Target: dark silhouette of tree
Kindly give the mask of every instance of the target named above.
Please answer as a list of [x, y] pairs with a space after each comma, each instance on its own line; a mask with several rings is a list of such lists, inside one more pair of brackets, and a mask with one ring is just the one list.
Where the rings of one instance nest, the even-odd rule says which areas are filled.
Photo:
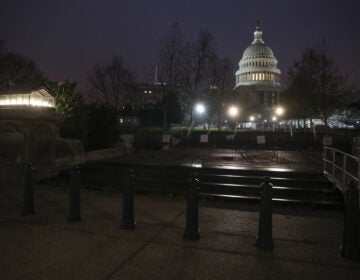
[[119, 55], [118, 57], [114, 57], [110, 63], [102, 64], [95, 64], [91, 72], [88, 72], [88, 81], [90, 85], [94, 91], [95, 95], [103, 102], [107, 105], [112, 107], [116, 109], [121, 109], [125, 104], [130, 103], [131, 99], [135, 97], [133, 95], [135, 84], [135, 75], [134, 71], [124, 64], [123, 60]]
[[179, 88], [182, 83], [183, 79], [185, 42], [184, 37], [178, 23], [174, 23], [163, 39], [159, 43], [158, 58], [159, 76], [163, 89], [163, 101], [162, 99], [163, 117], [162, 124], [164, 131], [168, 127], [169, 121], [167, 120], [169, 112], [171, 113], [175, 108], [169, 105], [176, 104], [176, 102], [171, 102], [177, 99]]
[[177, 85], [182, 82], [183, 77], [182, 76], [183, 72], [184, 60], [185, 42], [183, 34], [181, 29], [176, 21], [171, 27], [164, 38], [159, 42], [158, 58], [159, 66], [159, 77], [162, 82], [166, 83], [167, 86], [172, 87]]
[[4, 48], [4, 44], [0, 42], [0, 88], [5, 88], [10, 85], [23, 86], [32, 86], [34, 87], [42, 85], [45, 79], [44, 75], [33, 60], [17, 53], [9, 52]]
[[79, 139], [85, 144], [87, 140], [86, 138], [87, 132], [87, 126], [86, 126], [88, 117], [86, 105], [83, 97], [76, 89], [76, 83], [70, 82], [67, 80], [64, 82], [58, 82], [50, 81], [46, 82], [46, 87], [50, 89], [55, 95], [56, 101], [56, 111], [62, 116], [62, 120], [60, 124], [60, 134], [62, 137]]
[[4, 42], [5, 41], [0, 40], [0, 58], [1, 60], [4, 55], [5, 55], [6, 51], [5, 47], [3, 46], [5, 45]]
[[176, 94], [169, 94], [167, 98], [168, 108], [169, 108], [168, 113], [167, 119], [165, 125], [166, 125], [168, 129], [172, 123], [176, 123], [178, 124], [182, 122], [184, 117], [184, 115], [178, 98]]
[[209, 80], [210, 66], [215, 56], [215, 52], [213, 44], [213, 38], [212, 34], [205, 30], [200, 30], [196, 42], [192, 44], [188, 43], [186, 47], [184, 74], [185, 89], [182, 91], [181, 98], [181, 102], [184, 108], [190, 114], [190, 124], [193, 119], [193, 112], [196, 101], [201, 98], [204, 92], [209, 86]]
[[339, 70], [332, 59], [329, 55], [324, 40], [322, 43], [305, 50], [300, 60], [296, 61], [289, 71], [289, 86], [284, 96], [286, 107], [290, 117], [299, 118], [308, 118], [319, 117], [323, 119], [325, 126], [327, 126], [327, 122], [330, 115], [337, 109], [341, 108], [341, 95], [345, 89], [345, 78], [339, 74]]
[[114, 107], [107, 106], [106, 104], [98, 104], [94, 103], [87, 106], [88, 108], [88, 113], [89, 117], [87, 123], [88, 134], [87, 135], [87, 141], [85, 145], [87, 150], [95, 150], [99, 149], [110, 148], [114, 146], [118, 139], [119, 131], [119, 127], [118, 116], [117, 112]]

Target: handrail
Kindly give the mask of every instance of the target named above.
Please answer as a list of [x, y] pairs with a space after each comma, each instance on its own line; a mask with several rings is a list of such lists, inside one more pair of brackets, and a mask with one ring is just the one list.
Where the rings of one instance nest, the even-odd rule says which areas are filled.
[[332, 181], [344, 194], [347, 187], [350, 182], [355, 183], [360, 191], [360, 161], [359, 157], [354, 156], [337, 149], [328, 147], [323, 147], [323, 172], [331, 182]]

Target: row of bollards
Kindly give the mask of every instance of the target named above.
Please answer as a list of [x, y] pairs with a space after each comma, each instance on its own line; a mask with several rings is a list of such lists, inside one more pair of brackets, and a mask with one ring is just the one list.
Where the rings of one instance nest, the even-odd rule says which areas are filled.
[[[189, 182], [189, 188], [188, 193], [187, 204], [186, 225], [184, 233], [183, 238], [189, 240], [200, 240], [200, 235], [198, 223], [199, 219], [198, 194], [199, 186], [199, 180], [196, 173], [192, 173]], [[125, 230], [132, 230], [135, 228], [134, 209], [134, 196], [133, 192], [134, 180], [134, 173], [132, 169], [125, 169], [125, 173], [123, 189], [123, 207], [122, 218], [120, 227]]]
[[[355, 260], [359, 259], [359, 207], [358, 209], [359, 197], [358, 190], [355, 186], [350, 186], [346, 194], [345, 203], [345, 212], [344, 227], [343, 244], [341, 247], [341, 257]], [[256, 246], [266, 251], [274, 249], [272, 233], [272, 185], [269, 177], [265, 177], [265, 181], [261, 185], [261, 194], [259, 218], [258, 236]], [[199, 207], [198, 202], [199, 180], [196, 173], [191, 173], [188, 186], [189, 186], [187, 200], [186, 223], [183, 238], [187, 240], [200, 240], [199, 221]], [[135, 226], [134, 217], [134, 198], [133, 194], [134, 176], [132, 169], [126, 169], [125, 174], [123, 202], [123, 214], [121, 228], [128, 230], [133, 230]]]
[[[360, 220], [359, 209], [359, 190], [355, 184], [349, 184], [345, 194], [344, 228], [343, 241], [340, 252], [341, 256], [348, 259], [358, 260], [360, 256], [359, 245], [359, 224]], [[272, 185], [269, 177], [265, 177], [265, 181], [261, 185], [261, 195], [258, 234], [256, 246], [264, 250], [273, 250], [274, 247], [272, 235]], [[186, 216], [186, 223], [183, 238], [187, 240], [196, 240], [200, 239], [199, 223], [199, 205], [198, 201], [199, 181], [198, 177], [196, 173], [191, 173], [188, 185], [187, 205]], [[125, 230], [132, 230], [135, 228], [134, 209], [134, 187], [135, 181], [134, 170], [127, 168], [125, 171], [123, 195], [123, 207], [121, 225], [120, 227]], [[70, 188], [69, 211], [68, 222], [76, 222], [81, 220], [80, 197], [80, 172], [78, 166], [70, 171]], [[26, 165], [24, 172], [24, 201], [21, 213], [24, 215], [34, 214], [34, 198], [33, 179], [34, 169], [30, 163]]]
[[[80, 203], [80, 174], [79, 167], [76, 167], [70, 171], [70, 190], [69, 205], [69, 209], [68, 222], [76, 222], [81, 220]], [[34, 169], [31, 163], [27, 163], [24, 170], [24, 199], [22, 208], [21, 215], [30, 215], [35, 214], [34, 205], [34, 190], [33, 185]]]

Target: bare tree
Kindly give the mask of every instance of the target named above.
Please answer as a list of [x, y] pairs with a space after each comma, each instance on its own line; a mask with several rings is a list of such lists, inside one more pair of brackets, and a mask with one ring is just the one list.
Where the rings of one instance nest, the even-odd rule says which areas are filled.
[[181, 29], [178, 24], [175, 22], [165, 36], [159, 43], [158, 57], [159, 75], [160, 80], [164, 88], [163, 93], [163, 128], [165, 132], [167, 125], [168, 114], [169, 106], [169, 100], [177, 99], [177, 94], [179, 86], [182, 82], [182, 78], [184, 62], [184, 50], [185, 42], [183, 34]]
[[308, 117], [311, 119], [315, 116], [320, 116], [323, 120], [327, 127], [327, 121], [330, 115], [337, 109], [341, 108], [341, 95], [344, 91], [346, 87], [346, 79], [340, 74], [338, 69], [333, 60], [329, 55], [325, 45], [325, 40], [320, 44], [306, 49], [302, 55], [301, 59], [295, 62], [289, 71], [289, 86], [285, 98], [285, 103], [293, 113], [291, 117], [304, 118]]
[[221, 123], [224, 111], [224, 106], [231, 94], [233, 86], [233, 69], [234, 67], [231, 61], [228, 57], [223, 58], [215, 57], [211, 66], [211, 70], [210, 75], [211, 78], [209, 91], [207, 93], [208, 106], [209, 114], [208, 114], [210, 119], [215, 116], [217, 121], [217, 126], [220, 131]]
[[182, 77], [184, 61], [184, 53], [185, 41], [183, 36], [182, 31], [177, 22], [175, 22], [171, 27], [171, 28], [166, 35], [160, 42], [158, 57], [159, 63], [159, 72], [161, 81], [165, 83], [170, 87], [174, 87], [175, 86], [182, 81]]
[[88, 72], [88, 81], [93, 89], [96, 95], [106, 104], [116, 109], [120, 109], [128, 102], [126, 101], [131, 101], [131, 96], [134, 91], [135, 77], [135, 73], [128, 67], [124, 64], [123, 59], [119, 56], [114, 57], [110, 63], [102, 64], [95, 64], [91, 72]]
[[23, 86], [23, 85], [32, 86], [38, 86], [44, 83], [45, 78], [43, 74], [39, 69], [34, 61], [22, 55], [15, 53], [6, 51], [4, 47], [3, 42], [0, 42], [0, 88], [6, 87], [10, 84], [18, 85]]
[[213, 45], [213, 36], [208, 31], [204, 30], [200, 30], [198, 36], [197, 41], [192, 44], [188, 43], [186, 48], [185, 65], [184, 75], [185, 81], [185, 89], [182, 93], [181, 100], [184, 106], [187, 110], [190, 116], [190, 123], [192, 123], [194, 106], [197, 99], [200, 98], [204, 91], [209, 85], [209, 67], [211, 62], [215, 56], [215, 51]]

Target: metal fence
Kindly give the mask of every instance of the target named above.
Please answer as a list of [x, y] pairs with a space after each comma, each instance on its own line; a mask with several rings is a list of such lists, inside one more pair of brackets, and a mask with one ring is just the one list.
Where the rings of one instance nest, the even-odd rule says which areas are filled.
[[347, 187], [351, 183], [356, 184], [356, 185], [360, 191], [360, 166], [359, 157], [354, 156], [333, 148], [327, 147], [323, 147], [323, 171], [327, 178], [332, 182], [344, 193]]

